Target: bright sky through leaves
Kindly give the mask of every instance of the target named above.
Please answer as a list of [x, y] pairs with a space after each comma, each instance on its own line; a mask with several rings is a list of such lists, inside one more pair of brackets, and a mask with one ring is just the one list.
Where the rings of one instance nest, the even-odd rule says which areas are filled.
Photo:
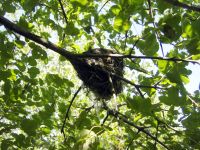
[[[200, 149], [200, 98], [199, 81], [200, 67], [199, 63], [200, 57], [200, 15], [199, 0], [190, 1], [186, 0], [175, 1], [171, 0], [97, 0], [93, 1], [85, 0], [39, 0], [25, 0], [21, 1], [13, 0], [1, 0], [0, 5], [0, 145], [2, 150], [7, 149], [78, 149], [93, 150], [122, 149], [179, 150], [186, 149], [191, 150]], [[115, 97], [105, 100], [101, 99], [91, 88], [81, 87], [82, 83], [72, 65], [76, 60], [79, 64], [77, 68], [84, 64], [85, 59], [90, 60], [94, 71], [87, 74], [93, 74], [88, 78], [102, 80], [102, 75], [97, 74], [97, 70], [106, 73], [110, 78], [115, 77], [123, 82], [123, 91]], [[113, 73], [113, 71], [105, 72], [104, 68], [93, 64], [99, 64], [98, 60], [112, 60], [117, 57], [123, 57], [125, 67], [123, 77]], [[114, 49], [118, 55], [107, 56], [99, 54], [94, 56], [90, 55], [86, 56], [81, 53], [95, 48]], [[112, 81], [108, 80], [109, 86]]]

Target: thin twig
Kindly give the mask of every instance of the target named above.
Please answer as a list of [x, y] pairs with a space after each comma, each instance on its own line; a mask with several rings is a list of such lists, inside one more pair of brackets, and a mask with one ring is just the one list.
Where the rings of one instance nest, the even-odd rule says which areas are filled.
[[99, 14], [101, 11], [110, 0], [107, 0], [103, 5], [98, 12]]
[[196, 101], [195, 103], [195, 99], [194, 101], [189, 95], [187, 95], [188, 99], [192, 102], [192, 104], [199, 108], [200, 108], [200, 103], [199, 105]]
[[75, 100], [75, 99], [77, 95], [80, 91], [82, 89], [82, 85], [81, 85], [76, 92], [73, 97], [71, 101], [70, 100], [70, 104], [66, 112], [65, 116], [61, 130], [61, 133], [63, 133], [65, 139], [64, 127], [66, 123], [66, 121], [67, 117], [69, 121], [69, 112], [74, 100]]
[[[165, 127], [170, 129], [176, 132], [181, 132], [175, 129], [170, 125], [160, 119], [156, 116], [153, 117], [160, 123], [158, 124], [163, 124]], [[181, 126], [181, 128], [182, 128], [182, 127]]]
[[158, 85], [153, 86], [145, 85], [139, 85], [134, 83], [129, 80], [122, 77], [116, 74], [111, 73], [111, 75], [125, 82], [134, 86], [135, 87], [137, 88], [135, 89], [140, 88], [148, 88], [161, 89], [165, 89], [161, 87], [156, 86]]
[[126, 31], [125, 36], [124, 46], [124, 50], [125, 52], [127, 42], [128, 32], [129, 31]]
[[107, 110], [107, 113], [103, 120], [101, 124], [103, 126], [106, 121], [107, 120], [109, 116], [109, 112]]
[[173, 58], [165, 57], [160, 57], [146, 56], [142, 56], [130, 55], [114, 54], [75, 54], [72, 56], [80, 58], [104, 58], [108, 57], [115, 58], [129, 58], [142, 59], [157, 60], [173, 61], [174, 62], [188, 62], [196, 64], [199, 64], [200, 66], [200, 61], [185, 59], [178, 58], [172, 57]]
[[158, 143], [168, 150], [170, 149], [164, 144], [164, 143], [157, 139], [157, 138], [147, 131], [146, 131], [144, 127], [137, 126], [137, 125], [127, 119], [128, 118], [123, 116], [125, 115], [122, 116], [122, 114], [121, 116], [119, 112], [115, 110], [111, 110], [106, 104], [103, 100], [103, 107], [109, 114], [110, 115], [116, 118], [118, 118], [125, 123], [129, 125], [134, 127], [135, 128], [140, 132], [142, 132], [150, 137]]
[[200, 12], [200, 7], [196, 6], [188, 5], [184, 3], [182, 3], [177, 0], [163, 0], [166, 2], [171, 4], [175, 6], [182, 7], [182, 8], [195, 11]]
[[138, 38], [135, 42], [130, 51], [129, 54], [131, 56], [134, 49], [138, 42], [139, 42], [140, 38]]
[[68, 24], [68, 21], [64, 8], [61, 0], [58, 0], [61, 7], [64, 18], [65, 18], [66, 24]]

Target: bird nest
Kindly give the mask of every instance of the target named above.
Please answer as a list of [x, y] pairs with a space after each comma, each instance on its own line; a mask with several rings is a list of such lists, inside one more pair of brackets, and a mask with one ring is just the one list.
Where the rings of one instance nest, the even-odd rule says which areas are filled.
[[[113, 77], [113, 74], [115, 74], [122, 77], [123, 75], [123, 59], [121, 58], [110, 58], [112, 57], [99, 58], [95, 57], [97, 58], [83, 58], [79, 59], [80, 61], [75, 60], [72, 63], [79, 77], [90, 90], [94, 92], [96, 96], [102, 98], [106, 99], [112, 97], [113, 94], [119, 94], [122, 90], [122, 81], [118, 79], [115, 75]], [[101, 48], [96, 48], [98, 49], [90, 49], [87, 51], [82, 54], [114, 54], [114, 52], [113, 51]]]

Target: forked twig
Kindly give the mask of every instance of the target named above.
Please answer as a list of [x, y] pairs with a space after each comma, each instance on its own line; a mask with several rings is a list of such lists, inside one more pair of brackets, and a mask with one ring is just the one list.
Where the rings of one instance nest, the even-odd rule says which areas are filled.
[[125, 115], [121, 115], [120, 112], [119, 112], [115, 110], [110, 109], [103, 100], [103, 107], [107, 112], [108, 114], [116, 118], [117, 119], [119, 119], [125, 123], [137, 129], [139, 134], [139, 132], [142, 132], [154, 140], [168, 150], [170, 150], [164, 143], [159, 140], [149, 132], [146, 130], [145, 131], [145, 127], [142, 127], [138, 126], [134, 123], [128, 120], [126, 116], [125, 118]]

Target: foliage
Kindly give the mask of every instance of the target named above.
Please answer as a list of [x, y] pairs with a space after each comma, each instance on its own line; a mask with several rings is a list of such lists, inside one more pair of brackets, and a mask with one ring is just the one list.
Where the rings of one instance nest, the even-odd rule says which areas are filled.
[[[106, 101], [107, 107], [86, 88], [79, 92], [70, 110], [69, 117], [64, 128], [65, 136], [60, 132], [66, 111], [75, 92], [81, 84], [71, 64], [62, 57], [37, 43], [5, 28], [0, 24], [0, 114], [0, 139], [1, 149], [96, 149], [100, 150], [107, 149], [191, 149], [200, 149], [200, 91], [188, 92], [184, 86], [190, 82], [189, 77], [191, 73], [187, 62], [162, 60], [135, 58], [136, 59], [124, 58], [125, 69], [124, 77], [138, 86], [131, 85], [124, 82], [124, 90], [117, 98]], [[87, 51], [89, 47], [102, 47], [116, 50], [119, 54], [143, 54], [144, 56], [157, 57], [157, 56], [183, 59], [190, 58], [194, 60], [200, 60], [200, 21], [199, 12], [190, 10], [190, 7], [182, 7], [179, 3], [174, 6], [166, 0], [110, 0], [106, 1], [74, 0], [63, 1], [59, 0], [11, 0], [0, 0], [0, 15], [5, 17], [17, 24], [18, 27], [26, 30], [54, 43], [72, 53], [81, 53]], [[200, 0], [190, 1], [186, 0], [180, 0], [181, 4], [196, 6]], [[114, 110], [118, 104], [118, 111]], [[169, 50], [168, 46], [174, 46]], [[148, 133], [154, 137], [149, 136]]]

